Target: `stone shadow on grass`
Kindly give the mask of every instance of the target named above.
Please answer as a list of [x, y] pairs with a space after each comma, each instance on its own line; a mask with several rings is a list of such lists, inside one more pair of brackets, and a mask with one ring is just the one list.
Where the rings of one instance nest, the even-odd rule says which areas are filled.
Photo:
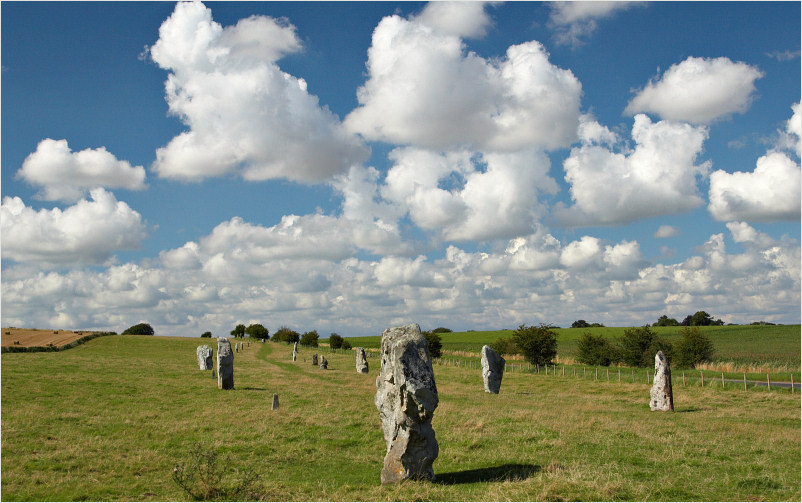
[[436, 474], [435, 484], [451, 485], [481, 482], [524, 481], [541, 470], [541, 466], [529, 464], [505, 464], [500, 466], [483, 468], [440, 474]]

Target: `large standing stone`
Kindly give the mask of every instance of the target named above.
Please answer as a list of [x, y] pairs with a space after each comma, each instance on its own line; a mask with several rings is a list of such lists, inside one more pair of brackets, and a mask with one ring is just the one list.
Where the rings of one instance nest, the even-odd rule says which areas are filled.
[[505, 359], [490, 347], [486, 345], [481, 349], [481, 358], [482, 374], [485, 392], [496, 394], [499, 393], [500, 388], [505, 366]]
[[667, 359], [662, 351], [658, 351], [655, 357], [655, 371], [653, 385], [650, 392], [651, 399], [649, 408], [653, 411], [674, 411], [670, 366]]
[[312, 364], [313, 366], [317, 366], [318, 364], [318, 356], [317, 354], [313, 354], [312, 357]]
[[233, 369], [234, 355], [232, 351], [230, 342], [225, 338], [218, 338], [218, 345], [217, 369], [218, 377], [218, 387], [221, 389], [234, 389]]
[[298, 342], [295, 342], [293, 348], [292, 357], [292, 361], [296, 361], [297, 359], [298, 346]]
[[320, 370], [321, 369], [326, 370], [327, 368], [328, 363], [326, 358], [324, 357], [326, 356], [321, 356]]
[[199, 366], [200, 370], [213, 370], [213, 351], [210, 346], [206, 345], [202, 345], [197, 347], [196, 353]]
[[358, 373], [369, 373], [369, 366], [366, 357], [364, 348], [358, 347], [356, 350], [356, 369]]
[[381, 342], [381, 369], [376, 381], [377, 389], [375, 404], [379, 411], [387, 450], [381, 475], [381, 484], [395, 483], [405, 479], [434, 479], [433, 463], [439, 454], [439, 449], [431, 423], [434, 411], [438, 404], [438, 396], [427, 341], [416, 324], [390, 328], [383, 332]]

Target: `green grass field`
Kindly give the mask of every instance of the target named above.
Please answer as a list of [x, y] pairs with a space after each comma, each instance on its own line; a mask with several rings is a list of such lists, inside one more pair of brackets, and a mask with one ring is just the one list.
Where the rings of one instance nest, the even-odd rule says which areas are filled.
[[[122, 500], [167, 501], [189, 499], [170, 477], [176, 464], [186, 465], [188, 453], [197, 442], [231, 457], [230, 469], [254, 468], [261, 476], [253, 499], [307, 501], [369, 501], [700, 500], [800, 500], [800, 395], [788, 391], [681, 386], [675, 385], [675, 414], [649, 412], [649, 385], [605, 382], [542, 374], [506, 373], [500, 395], [485, 394], [477, 368], [434, 366], [440, 400], [433, 422], [441, 452], [434, 465], [437, 481], [383, 487], [378, 483], [385, 447], [377, 411], [373, 403], [378, 360], [370, 357], [370, 374], [356, 374], [353, 353], [331, 353], [319, 347], [331, 364], [326, 372], [310, 364], [312, 349], [302, 348], [297, 363], [290, 360], [291, 347], [279, 343], [253, 344], [235, 356], [235, 390], [221, 391], [208, 371], [198, 371], [194, 349], [209, 340], [136, 336], [108, 336], [64, 352], [2, 354], [2, 500]], [[281, 406], [277, 412], [270, 409], [273, 393], [279, 393]]]
[[[800, 325], [782, 325], [780, 326], [731, 326], [699, 327], [712, 339], [716, 352], [713, 361], [738, 366], [764, 367], [768, 371], [799, 371], [802, 351], [802, 341]], [[484, 344], [489, 344], [502, 337], [509, 338], [513, 334], [512, 330], [440, 333], [444, 351], [464, 351], [478, 354]], [[576, 344], [583, 333], [587, 332], [613, 339], [620, 337], [626, 329], [621, 327], [601, 327], [580, 329], [564, 328], [556, 329], [558, 336], [558, 358], [574, 358], [576, 354]], [[348, 339], [354, 347], [379, 348], [381, 335], [369, 337], [356, 337]], [[671, 342], [679, 340], [682, 327], [653, 327], [654, 331]]]

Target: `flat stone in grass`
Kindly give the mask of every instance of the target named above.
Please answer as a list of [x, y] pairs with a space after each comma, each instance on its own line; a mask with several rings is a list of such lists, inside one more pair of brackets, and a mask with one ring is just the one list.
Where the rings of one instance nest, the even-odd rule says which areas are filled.
[[364, 348], [358, 347], [356, 350], [356, 369], [358, 373], [369, 373], [369, 368], [368, 363], [366, 357]]
[[432, 465], [440, 452], [432, 425], [433, 413], [439, 402], [427, 341], [416, 323], [404, 326], [389, 328], [383, 332], [381, 342], [381, 368], [376, 383], [375, 405], [379, 411], [387, 450], [381, 474], [381, 484], [397, 483], [405, 479], [435, 479]]
[[481, 362], [483, 379], [485, 392], [495, 394], [499, 393], [500, 388], [505, 366], [505, 359], [486, 344], [481, 351]]
[[232, 351], [230, 342], [225, 338], [218, 338], [218, 345], [217, 369], [218, 379], [218, 387], [221, 389], [234, 389], [233, 367], [234, 361], [234, 355]]
[[650, 391], [650, 409], [653, 411], [674, 411], [670, 366], [667, 359], [662, 351], [658, 351], [655, 357], [655, 371], [653, 385]]
[[197, 347], [196, 354], [200, 370], [213, 370], [213, 351], [210, 346], [206, 345], [202, 345]]

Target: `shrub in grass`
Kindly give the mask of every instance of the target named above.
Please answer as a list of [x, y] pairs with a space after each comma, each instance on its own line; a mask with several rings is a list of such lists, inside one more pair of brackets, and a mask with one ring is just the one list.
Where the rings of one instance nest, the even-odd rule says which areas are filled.
[[285, 326], [281, 326], [274, 334], [272, 340], [275, 342], [284, 342], [288, 344], [300, 341], [300, 334], [297, 332]]
[[350, 350], [352, 347], [351, 343], [348, 340], [344, 339], [343, 339], [341, 347], [342, 350]]
[[312, 330], [303, 334], [300, 339], [300, 343], [302, 346], [313, 347], [318, 347], [319, 335], [316, 330]]
[[618, 359], [627, 366], [638, 367], [651, 367], [654, 363], [654, 357], [657, 352], [662, 350], [670, 362], [673, 360], [673, 350], [672, 345], [660, 337], [647, 326], [627, 329], [619, 340], [618, 349]]
[[577, 360], [581, 363], [597, 366], [608, 366], [613, 362], [617, 361], [618, 358], [615, 346], [607, 339], [601, 335], [594, 335], [589, 332], [585, 332], [580, 338], [577, 343]]
[[261, 495], [259, 489], [255, 484], [261, 477], [250, 469], [241, 471], [232, 466], [231, 457], [227, 456], [218, 463], [218, 454], [215, 448], [205, 448], [200, 444], [196, 444], [189, 452], [188, 460], [183, 464], [176, 464], [172, 473], [172, 479], [180, 487], [193, 499], [197, 501], [259, 501]]
[[557, 353], [557, 335], [552, 326], [543, 323], [539, 327], [522, 325], [512, 334], [512, 340], [527, 360], [534, 365], [544, 365], [551, 364]]
[[432, 331], [426, 331], [422, 333], [427, 340], [427, 342], [430, 358], [440, 358], [442, 355], [442, 344], [441, 337], [436, 333]]
[[694, 326], [692, 327], [686, 327], [682, 330], [681, 339], [677, 342], [674, 355], [677, 366], [683, 368], [687, 367], [691, 368], [701, 363], [712, 361], [714, 350], [712, 340], [707, 336], [702, 333], [698, 327]]
[[245, 330], [245, 334], [254, 339], [269, 339], [269, 331], [262, 324], [256, 323], [248, 326]]
[[331, 349], [338, 349], [342, 347], [343, 341], [343, 337], [338, 334], [332, 332], [329, 338], [329, 345]]
[[500, 338], [495, 341], [489, 344], [489, 345], [494, 351], [500, 355], [512, 355], [517, 354], [520, 352], [514, 342], [509, 338]]
[[154, 335], [154, 329], [147, 323], [141, 323], [130, 327], [121, 333], [123, 335]]

